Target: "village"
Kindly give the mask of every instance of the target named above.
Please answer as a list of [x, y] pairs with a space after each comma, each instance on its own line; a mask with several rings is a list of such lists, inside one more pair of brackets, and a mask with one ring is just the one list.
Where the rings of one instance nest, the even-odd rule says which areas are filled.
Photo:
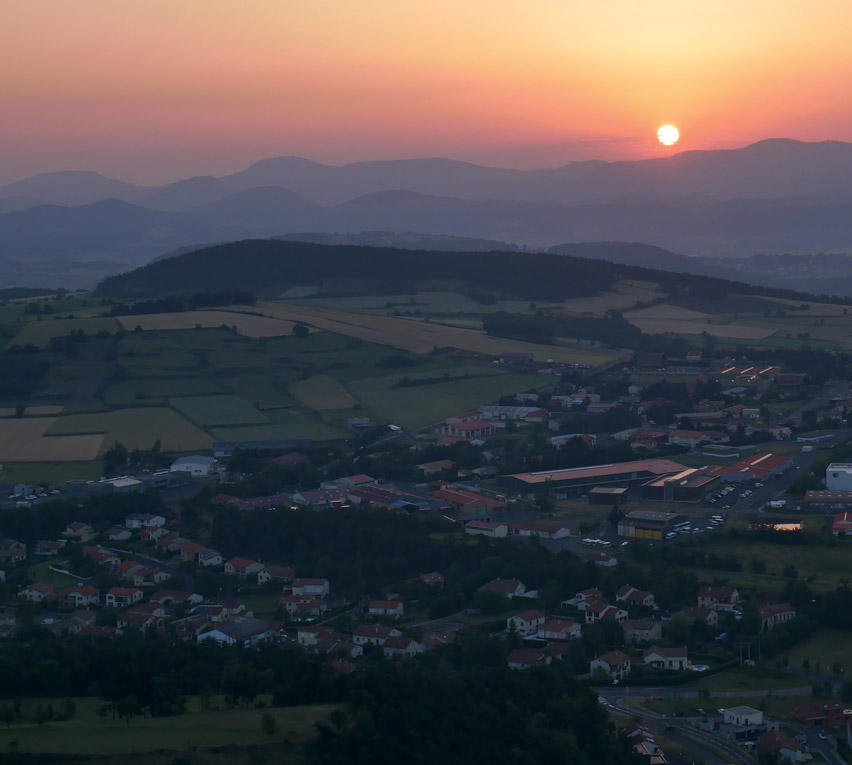
[[[841, 541], [852, 529], [852, 466], [832, 461], [824, 471], [825, 487], [808, 469], [814, 460], [843, 447], [852, 400], [847, 386], [816, 386], [779, 368], [721, 362], [694, 382], [682, 383], [683, 368], [640, 353], [629, 375], [615, 373], [595, 384], [558, 383], [464, 412], [414, 433], [392, 431], [372, 448], [320, 458], [316, 450], [274, 449], [264, 444], [179, 456], [168, 469], [68, 483], [57, 494], [38, 484], [8, 486], [15, 508], [23, 512], [68, 498], [81, 512], [53, 539], [0, 539], [0, 563], [6, 601], [0, 616], [0, 634], [7, 639], [36, 625], [55, 635], [110, 639], [136, 631], [168, 639], [250, 648], [265, 644], [291, 644], [327, 658], [336, 673], [350, 674], [367, 651], [397, 662], [463, 640], [467, 630], [483, 631], [506, 646], [506, 667], [522, 671], [567, 661], [578, 677], [598, 686], [675, 684], [755, 662], [736, 654], [730, 635], [751, 641], [797, 624], [798, 608], [774, 589], [741, 591], [710, 577], [663, 597], [647, 584], [655, 578], [635, 567], [642, 545], [675, 550], [699, 537], [719, 535], [763, 515], [766, 528], [803, 529], [803, 518], [819, 519]], [[256, 559], [251, 550], [220, 551], [210, 542], [210, 523], [191, 522], [187, 509], [195, 496], [208, 520], [220, 513], [248, 516], [382, 512], [408, 518], [429, 517], [442, 524], [441, 536], [463, 545], [532, 545], [575, 560], [588, 586], [572, 591], [569, 583], [513, 577], [510, 567], [472, 585], [453, 582], [450, 570], [423, 570], [406, 579], [390, 575], [374, 591], [361, 591], [325, 575], [322, 564], [303, 569], [285, 557]], [[735, 708], [721, 712], [715, 728], [739, 744], [793, 751], [775, 721]], [[663, 751], [641, 725], [628, 733], [653, 762], [665, 762]], [[163, 511], [116, 515], [124, 501], [157, 495]], [[98, 501], [114, 508], [113, 523], [85, 516], [85, 508]], [[852, 714], [835, 694], [824, 703], [843, 710], [824, 725], [845, 727]], [[428, 606], [451, 588], [457, 595], [446, 614]], [[803, 705], [792, 716], [806, 722], [813, 711]], [[279, 490], [263, 495], [251, 487], [274, 485]], [[530, 359], [506, 357], [502, 364], [528, 364]], [[341, 474], [349, 466], [365, 471]]]

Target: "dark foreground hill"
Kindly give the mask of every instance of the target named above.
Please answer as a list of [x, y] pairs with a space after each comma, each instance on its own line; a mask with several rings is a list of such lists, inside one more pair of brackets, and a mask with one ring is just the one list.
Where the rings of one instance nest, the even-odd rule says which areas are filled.
[[203, 292], [243, 291], [262, 296], [276, 296], [293, 287], [313, 286], [326, 293], [332, 290], [337, 294], [371, 294], [411, 292], [416, 282], [451, 282], [462, 290], [510, 295], [530, 300], [555, 300], [599, 294], [621, 278], [657, 282], [666, 293], [712, 299], [738, 293], [799, 299], [805, 296], [792, 290], [756, 286], [705, 276], [675, 273], [567, 255], [547, 253], [493, 252], [449, 252], [343, 245], [336, 246], [273, 240], [247, 240], [187, 252], [105, 280], [97, 289], [98, 294], [115, 297], [146, 297]]

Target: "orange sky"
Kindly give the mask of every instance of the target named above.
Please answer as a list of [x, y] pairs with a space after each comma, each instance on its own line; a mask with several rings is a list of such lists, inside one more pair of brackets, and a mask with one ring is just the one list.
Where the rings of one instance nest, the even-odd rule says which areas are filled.
[[680, 149], [738, 146], [767, 137], [852, 140], [852, 48], [846, 39], [852, 26], [852, 3], [829, 0], [714, 0], [587, 0], [144, 0], [0, 0], [0, 146], [0, 183], [54, 169], [93, 169], [130, 181], [163, 182], [194, 174], [224, 174], [263, 157], [294, 154], [332, 163], [375, 158], [448, 156], [514, 167], [553, 166], [584, 158], [636, 158], [672, 152], [655, 143], [656, 127], [670, 121], [681, 129]]

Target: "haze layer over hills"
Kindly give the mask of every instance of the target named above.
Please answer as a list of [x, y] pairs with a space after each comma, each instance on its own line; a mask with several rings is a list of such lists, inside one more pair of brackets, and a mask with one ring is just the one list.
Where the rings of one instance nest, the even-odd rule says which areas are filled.
[[[0, 187], [0, 275], [7, 283], [90, 286], [100, 277], [145, 263], [165, 253], [195, 245], [306, 232], [305, 236], [363, 231], [406, 232], [469, 238], [506, 245], [548, 250], [565, 242], [641, 242], [687, 255], [711, 258], [773, 253], [802, 254], [852, 252], [852, 144], [837, 142], [808, 143], [775, 138], [736, 150], [683, 152], [667, 158], [627, 162], [579, 162], [555, 169], [521, 171], [486, 167], [445, 159], [362, 162], [336, 167], [289, 156], [265, 160], [223, 178], [197, 177], [158, 187], [137, 186], [89, 172], [49, 173]], [[739, 278], [763, 280], [761, 263], [753, 263]], [[701, 273], [720, 265], [686, 263], [682, 269]]]

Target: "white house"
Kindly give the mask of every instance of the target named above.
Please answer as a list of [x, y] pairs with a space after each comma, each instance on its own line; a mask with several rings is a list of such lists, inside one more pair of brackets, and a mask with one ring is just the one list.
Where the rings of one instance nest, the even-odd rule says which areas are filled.
[[292, 586], [292, 595], [308, 595], [319, 598], [323, 598], [327, 597], [330, 591], [328, 579], [308, 578], [294, 578]]
[[529, 610], [507, 618], [507, 630], [514, 628], [518, 635], [526, 637], [537, 633], [540, 625], [544, 623], [546, 616], [543, 611], [535, 610]]
[[725, 723], [735, 725], [742, 727], [753, 727], [762, 725], [764, 720], [763, 712], [753, 708], [745, 706], [738, 706], [725, 709], [723, 715]]
[[622, 651], [617, 650], [602, 655], [590, 661], [590, 673], [594, 674], [596, 669], [600, 669], [613, 679], [621, 679], [629, 675], [631, 666], [629, 657]]
[[399, 601], [389, 600], [371, 600], [368, 605], [368, 613], [372, 616], [390, 616], [397, 620], [403, 617], [403, 603]]
[[643, 651], [643, 663], [654, 668], [678, 671], [687, 669], [690, 665], [688, 658], [687, 647], [663, 648], [657, 646], [653, 646]]

